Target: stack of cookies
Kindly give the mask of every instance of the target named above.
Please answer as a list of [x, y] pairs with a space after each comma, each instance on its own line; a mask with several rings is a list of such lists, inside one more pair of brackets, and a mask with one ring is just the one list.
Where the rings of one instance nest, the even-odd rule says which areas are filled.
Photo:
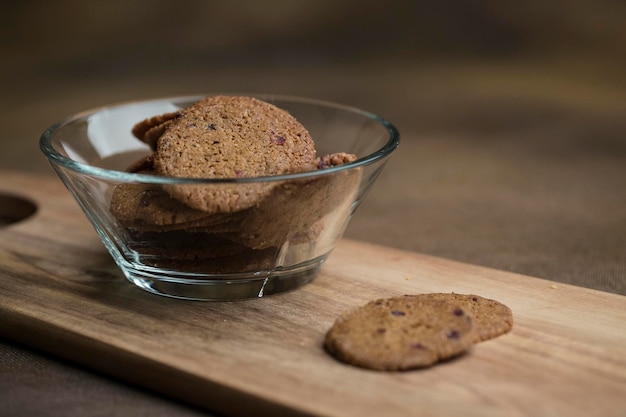
[[131, 172], [165, 177], [186, 179], [184, 183], [172, 182], [166, 185], [144, 183], [122, 184], [115, 187], [110, 204], [110, 212], [127, 231], [129, 247], [139, 254], [143, 263], [155, 267], [206, 273], [229, 273], [267, 270], [275, 266], [276, 256], [285, 243], [296, 244], [313, 242], [324, 229], [323, 217], [353, 199], [360, 180], [359, 170], [341, 171], [332, 175], [308, 176], [297, 180], [267, 181], [263, 177], [322, 170], [355, 161], [355, 155], [345, 153], [317, 156], [313, 140], [307, 130], [289, 113], [269, 103], [251, 97], [215, 96], [203, 99], [180, 111], [156, 116], [140, 122], [133, 129], [133, 135], [150, 146], [151, 153], [127, 168]]

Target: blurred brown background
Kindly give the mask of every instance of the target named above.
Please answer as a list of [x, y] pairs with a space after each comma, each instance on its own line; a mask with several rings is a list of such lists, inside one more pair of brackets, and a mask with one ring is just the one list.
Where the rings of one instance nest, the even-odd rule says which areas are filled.
[[[391, 120], [401, 130], [403, 143], [347, 230], [348, 237], [626, 295], [626, 2], [616, 0], [480, 1], [374, 1], [370, 0], [264, 1], [30, 1], [4, 0], [0, 15], [1, 63], [0, 67], [2, 140], [0, 168], [54, 175], [38, 149], [38, 137], [47, 126], [72, 113], [115, 102], [171, 95], [224, 92], [288, 94], [336, 101], [370, 110]], [[0, 341], [0, 402], [12, 416], [94, 415], [175, 416], [205, 414]]]

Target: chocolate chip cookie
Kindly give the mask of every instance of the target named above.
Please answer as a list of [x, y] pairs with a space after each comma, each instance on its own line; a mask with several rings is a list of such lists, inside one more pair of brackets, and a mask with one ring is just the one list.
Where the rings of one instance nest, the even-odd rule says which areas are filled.
[[[214, 179], [263, 177], [302, 171], [316, 159], [314, 144], [307, 130], [289, 113], [269, 103], [250, 97], [215, 96], [206, 98], [180, 111], [180, 115], [172, 119], [158, 139], [154, 159], [155, 170], [159, 175], [183, 178], [210, 178]], [[207, 212], [233, 212], [253, 206], [270, 193], [275, 183], [225, 184], [168, 186], [167, 190], [171, 195], [190, 207]]]
[[470, 348], [475, 337], [473, 320], [460, 304], [449, 301], [423, 298], [395, 297], [370, 302], [341, 316], [327, 332], [324, 342], [325, 349], [332, 355], [341, 361], [364, 368], [385, 371], [399, 371], [427, 367], [461, 354]]
[[488, 340], [509, 332], [513, 326], [513, 317], [512, 312], [509, 307], [496, 300], [486, 298], [473, 294], [441, 293], [430, 293], [426, 294], [410, 295], [406, 297], [411, 297], [424, 299], [443, 300], [452, 301], [458, 304], [473, 317], [475, 329], [475, 343], [482, 341]]

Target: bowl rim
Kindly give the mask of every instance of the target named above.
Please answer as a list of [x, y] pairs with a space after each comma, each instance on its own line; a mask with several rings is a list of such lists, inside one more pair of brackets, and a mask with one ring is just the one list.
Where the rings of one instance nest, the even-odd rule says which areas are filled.
[[[327, 175], [369, 165], [386, 158], [400, 145], [400, 131], [389, 121], [378, 115], [356, 107], [325, 100], [295, 96], [275, 94], [250, 94], [214, 93], [209, 94], [181, 95], [119, 102], [90, 109], [72, 115], [48, 127], [42, 134], [39, 141], [39, 145], [41, 150], [54, 167], [56, 164], [73, 171], [102, 179], [127, 182], [137, 182], [173, 185], [185, 184], [248, 183], [291, 180]], [[127, 172], [114, 170], [98, 167], [74, 160], [65, 156], [57, 151], [52, 144], [52, 139], [58, 130], [73, 122], [105, 110], [129, 105], [146, 103], [155, 103], [160, 101], [179, 102], [187, 101], [192, 102], [198, 101], [206, 97], [219, 95], [242, 96], [254, 97], [275, 104], [274, 101], [295, 102], [303, 104], [313, 104], [358, 114], [374, 121], [383, 126], [387, 131], [389, 136], [387, 142], [375, 151], [352, 162], [324, 169], [277, 175], [239, 178], [206, 178], [172, 177]]]

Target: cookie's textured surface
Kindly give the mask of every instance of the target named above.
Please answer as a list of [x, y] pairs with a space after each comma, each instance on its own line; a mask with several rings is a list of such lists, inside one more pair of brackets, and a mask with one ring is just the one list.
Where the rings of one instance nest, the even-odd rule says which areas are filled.
[[490, 339], [509, 332], [513, 326], [513, 317], [512, 312], [509, 307], [496, 300], [486, 298], [473, 294], [441, 293], [430, 293], [426, 294], [410, 295], [406, 297], [413, 297], [425, 299], [442, 300], [452, 301], [459, 304], [463, 308], [473, 317], [475, 330], [475, 337], [474, 342], [478, 342]]
[[317, 158], [316, 159], [316, 169], [323, 169], [335, 166], [337, 166], [356, 161], [357, 159], [356, 155], [344, 152], [340, 152], [322, 156]]
[[326, 334], [324, 346], [327, 351], [341, 361], [358, 366], [378, 370], [397, 371], [430, 366], [438, 362], [458, 355], [464, 352], [471, 346], [474, 339], [473, 323], [470, 315], [459, 305], [449, 301], [413, 297], [396, 297], [392, 298], [376, 300], [343, 315], [338, 319]]
[[[155, 170], [159, 175], [189, 178], [212, 178], [216, 179], [269, 176], [302, 171], [315, 160], [314, 144], [307, 130], [287, 112], [269, 103], [250, 97], [215, 96], [206, 98], [180, 111], [180, 115], [172, 119], [158, 139], [154, 161]], [[265, 183], [237, 184], [227, 184], [167, 187], [168, 193], [191, 207], [208, 212], [231, 212], [251, 207], [270, 192], [272, 185]]]
[[[296, 236], [306, 236], [314, 224], [334, 210], [339, 209], [350, 210], [347, 205], [351, 204], [357, 191], [361, 176], [361, 170], [355, 170], [338, 172], [331, 175], [327, 175], [283, 182], [276, 186], [268, 196], [248, 211], [241, 223], [241, 232], [237, 235], [237, 239], [248, 246], [257, 249], [261, 249], [272, 246], [279, 246], [287, 240], [291, 241]], [[349, 154], [334, 154], [316, 159], [315, 166], [310, 170], [317, 170], [339, 165], [356, 160], [356, 156]]]
[[142, 138], [142, 141], [149, 145], [152, 150], [156, 150], [157, 146], [158, 140], [163, 134], [169, 125], [173, 124], [173, 118], [172, 120], [168, 120], [162, 123], [152, 127], [145, 132]]
[[126, 172], [137, 173], [141, 173], [150, 175], [154, 175], [154, 164], [153, 166], [154, 158], [154, 154], [150, 154], [136, 161], [126, 168]]
[[122, 225], [136, 230], [147, 231], [167, 230], [214, 225], [229, 221], [229, 215], [219, 213], [210, 215], [205, 212], [191, 208], [171, 197], [158, 186], [146, 184], [139, 184], [127, 183], [116, 186], [111, 197], [110, 211]]
[[172, 120], [180, 116], [180, 112], [171, 112], [149, 118], [138, 123], [133, 127], [132, 132], [134, 136], [150, 146], [155, 151], [157, 141], [164, 131], [166, 126], [170, 124]]

